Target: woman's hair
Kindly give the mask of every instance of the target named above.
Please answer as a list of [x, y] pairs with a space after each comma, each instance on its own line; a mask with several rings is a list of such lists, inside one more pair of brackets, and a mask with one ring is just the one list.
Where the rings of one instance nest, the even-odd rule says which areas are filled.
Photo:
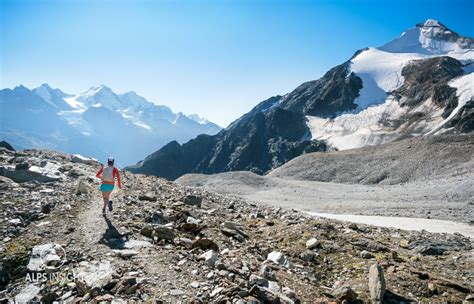
[[113, 157], [109, 157], [107, 161], [108, 166], [113, 166], [114, 164], [114, 158]]

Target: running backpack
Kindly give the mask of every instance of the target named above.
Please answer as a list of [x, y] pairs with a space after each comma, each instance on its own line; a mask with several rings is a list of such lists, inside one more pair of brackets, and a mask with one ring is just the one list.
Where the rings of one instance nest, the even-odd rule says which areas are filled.
[[108, 182], [114, 182], [113, 171], [114, 171], [114, 167], [112, 166], [108, 166], [104, 168], [102, 174], [102, 180]]

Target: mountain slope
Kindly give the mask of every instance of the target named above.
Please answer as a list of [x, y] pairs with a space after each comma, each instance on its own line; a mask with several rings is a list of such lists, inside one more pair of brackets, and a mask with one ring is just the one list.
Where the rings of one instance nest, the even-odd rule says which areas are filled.
[[73, 153], [78, 153], [104, 160], [109, 155], [115, 156], [119, 165], [134, 163], [171, 140], [184, 142], [200, 134], [215, 134], [220, 131], [220, 127], [204, 119], [200, 121], [186, 116], [182, 113], [174, 114], [169, 107], [154, 104], [133, 92], [117, 94], [105, 86], [94, 87], [81, 94], [73, 95], [51, 88], [48, 84], [44, 84], [32, 91], [22, 86], [12, 89], [0, 90], [0, 137], [7, 140], [20, 149], [27, 148], [48, 148]]
[[[331, 69], [320, 79], [304, 83], [288, 94], [263, 101], [210, 140], [199, 137], [183, 145], [173, 144], [173, 148], [159, 151], [129, 169], [134, 172], [152, 174], [173, 179], [185, 173], [213, 173], [240, 170], [249, 170], [262, 174], [301, 154], [312, 151], [341, 150], [380, 144], [417, 135], [469, 132], [474, 131], [473, 97], [474, 43], [472, 38], [460, 36], [437, 21], [429, 19], [404, 33], [398, 38], [378, 48], [367, 48], [357, 51], [350, 60]], [[163, 159], [170, 159], [169, 153], [173, 154], [174, 164], [167, 166]], [[199, 147], [201, 158], [197, 159], [191, 147]]]

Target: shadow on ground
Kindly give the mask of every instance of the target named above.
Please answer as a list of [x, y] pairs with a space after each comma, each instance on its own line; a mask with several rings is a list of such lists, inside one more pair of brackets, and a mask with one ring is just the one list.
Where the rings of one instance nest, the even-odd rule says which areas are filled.
[[128, 233], [124, 234], [121, 234], [117, 229], [112, 222], [107, 216], [106, 214], [103, 214], [103, 217], [107, 225], [106, 231], [103, 234], [99, 242], [100, 243], [105, 245], [112, 249], [123, 249], [127, 241], [129, 240]]

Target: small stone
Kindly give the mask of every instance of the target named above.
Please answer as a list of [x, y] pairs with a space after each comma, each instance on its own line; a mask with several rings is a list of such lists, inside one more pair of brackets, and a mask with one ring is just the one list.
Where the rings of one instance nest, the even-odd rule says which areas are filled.
[[368, 251], [364, 250], [360, 253], [360, 256], [365, 259], [370, 259], [376, 257], [373, 254]]
[[185, 294], [185, 292], [183, 290], [179, 289], [171, 289], [170, 292], [171, 295], [174, 296], [180, 296]]
[[199, 282], [195, 281], [194, 280], [191, 284], [191, 287], [195, 288], [199, 288], [200, 284]]
[[317, 248], [318, 246], [318, 242], [316, 238], [313, 238], [309, 239], [306, 243], [306, 247], [311, 250]]

